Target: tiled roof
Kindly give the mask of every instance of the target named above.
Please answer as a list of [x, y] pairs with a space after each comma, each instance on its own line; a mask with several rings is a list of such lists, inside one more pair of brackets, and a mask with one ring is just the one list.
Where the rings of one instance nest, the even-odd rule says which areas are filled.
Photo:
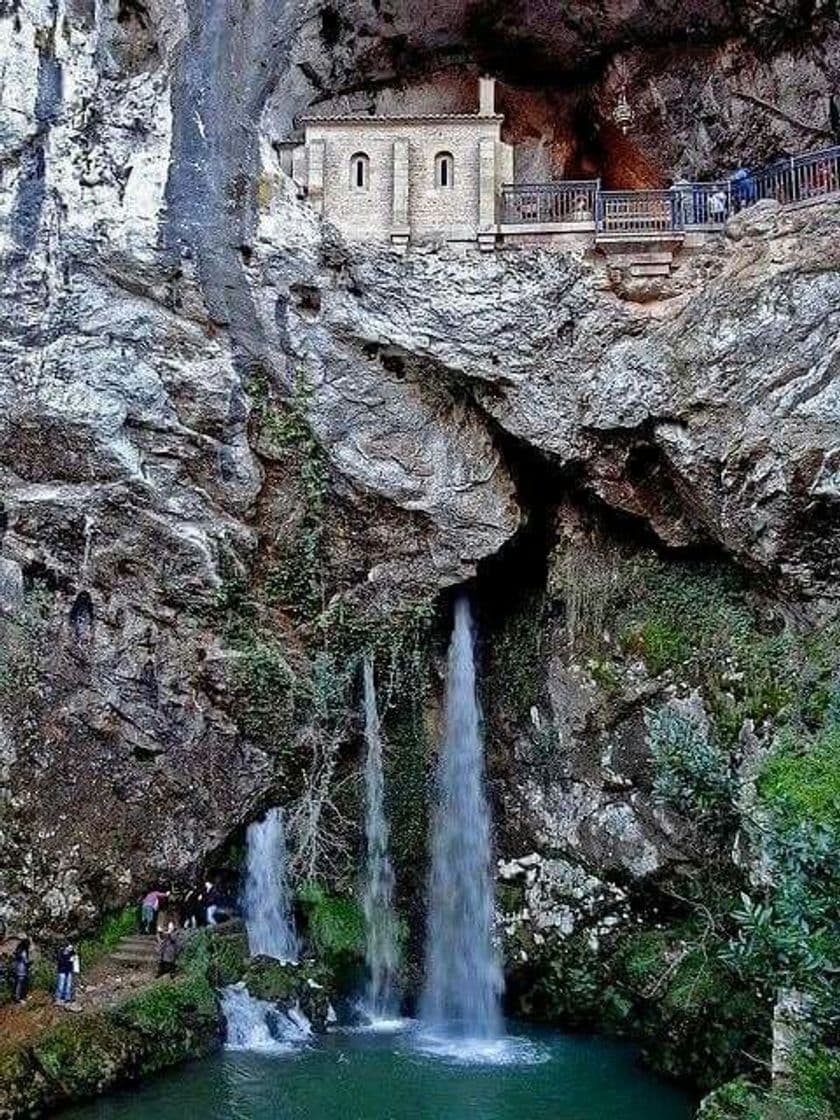
[[492, 121], [501, 122], [504, 118], [502, 114], [484, 115], [476, 113], [452, 113], [432, 114], [414, 113], [383, 115], [352, 113], [335, 115], [318, 114], [302, 115], [298, 119], [300, 124], [315, 123], [378, 123], [472, 121]]

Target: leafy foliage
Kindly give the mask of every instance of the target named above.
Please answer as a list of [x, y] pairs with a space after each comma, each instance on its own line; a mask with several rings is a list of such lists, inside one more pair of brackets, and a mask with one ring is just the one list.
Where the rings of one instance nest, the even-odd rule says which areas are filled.
[[324, 558], [325, 504], [329, 481], [328, 461], [323, 449], [314, 434], [308, 419], [311, 394], [302, 374], [297, 374], [290, 400], [280, 409], [270, 401], [266, 384], [257, 380], [252, 387], [261, 440], [267, 452], [282, 459], [287, 472], [296, 479], [302, 495], [303, 508], [292, 534], [283, 542], [279, 559], [268, 575], [266, 586], [268, 600], [281, 606], [301, 619], [312, 619], [324, 607]]
[[288, 662], [284, 649], [276, 640], [256, 633], [250, 641], [240, 647], [234, 670], [234, 696], [242, 728], [249, 737], [271, 752], [281, 752], [289, 750], [302, 698], [303, 684]]
[[784, 826], [796, 826], [801, 820], [828, 827], [840, 835], [840, 721], [835, 722], [833, 715], [821, 734], [803, 741], [790, 733], [781, 737], [775, 751], [762, 768], [758, 785], [761, 799]]
[[698, 813], [704, 818], [723, 813], [730, 809], [736, 787], [729, 754], [719, 749], [712, 740], [707, 722], [700, 712], [686, 705], [680, 707], [671, 702], [648, 714], [647, 721], [650, 750], [655, 772], [654, 792], [660, 801], [686, 814]]

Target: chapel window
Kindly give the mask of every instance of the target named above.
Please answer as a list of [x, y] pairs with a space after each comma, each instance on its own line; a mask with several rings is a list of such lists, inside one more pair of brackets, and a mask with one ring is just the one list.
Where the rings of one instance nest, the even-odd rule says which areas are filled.
[[369, 157], [364, 152], [357, 152], [351, 158], [350, 164], [351, 184], [352, 189], [358, 191], [364, 191], [369, 189]]
[[435, 187], [445, 189], [454, 187], [454, 158], [451, 152], [440, 152], [435, 157]]

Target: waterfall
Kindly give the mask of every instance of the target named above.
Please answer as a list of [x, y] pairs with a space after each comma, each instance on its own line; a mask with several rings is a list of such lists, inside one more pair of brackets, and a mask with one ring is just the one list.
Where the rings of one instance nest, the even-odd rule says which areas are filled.
[[444, 736], [438, 763], [436, 801], [432, 823], [432, 861], [429, 887], [425, 985], [421, 1002], [421, 1019], [433, 1033], [472, 1039], [492, 1039], [498, 1035], [501, 1026], [500, 1001], [503, 982], [493, 943], [494, 901], [489, 810], [484, 789], [484, 762], [476, 688], [471, 611], [466, 597], [456, 602], [454, 627], [448, 654]]
[[221, 1007], [226, 1023], [226, 1047], [232, 1050], [255, 1051], [272, 1053], [289, 1051], [297, 1043], [304, 1041], [311, 1036], [311, 1024], [297, 1006], [285, 1012], [268, 1002], [251, 997], [243, 983], [221, 989]]
[[247, 871], [244, 895], [244, 908], [251, 955], [264, 955], [288, 962], [297, 961], [298, 946], [291, 908], [291, 897], [287, 874], [287, 852], [282, 808], [274, 808], [269, 811], [263, 821], [251, 823], [247, 832]]
[[395, 1018], [400, 1008], [396, 980], [398, 964], [397, 925], [393, 902], [394, 876], [388, 853], [388, 827], [384, 811], [384, 788], [382, 744], [372, 661], [368, 658], [363, 665], [366, 751], [365, 762], [365, 783], [366, 879], [364, 891], [364, 910], [366, 918], [366, 960], [369, 972], [366, 1010], [376, 1020]]

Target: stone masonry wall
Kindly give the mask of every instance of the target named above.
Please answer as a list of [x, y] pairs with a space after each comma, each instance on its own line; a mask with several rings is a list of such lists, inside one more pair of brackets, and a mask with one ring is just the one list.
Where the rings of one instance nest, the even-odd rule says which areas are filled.
[[[323, 216], [351, 240], [387, 240], [392, 226], [393, 186], [393, 141], [405, 137], [409, 142], [409, 219], [413, 237], [439, 236], [451, 239], [476, 239], [479, 210], [479, 142], [483, 137], [498, 141], [501, 123], [496, 119], [475, 118], [462, 120], [418, 121], [323, 122], [307, 126], [307, 142], [325, 140], [324, 197]], [[369, 189], [361, 192], [351, 186], [350, 161], [355, 152], [366, 152], [370, 161]], [[448, 151], [454, 156], [454, 184], [452, 188], [435, 187], [434, 162], [437, 152]]]

